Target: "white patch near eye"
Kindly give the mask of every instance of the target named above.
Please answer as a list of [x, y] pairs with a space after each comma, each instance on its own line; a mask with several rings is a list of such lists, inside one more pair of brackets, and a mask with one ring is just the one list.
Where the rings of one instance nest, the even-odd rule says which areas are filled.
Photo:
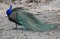
[[7, 14], [6, 15], [7, 17]]

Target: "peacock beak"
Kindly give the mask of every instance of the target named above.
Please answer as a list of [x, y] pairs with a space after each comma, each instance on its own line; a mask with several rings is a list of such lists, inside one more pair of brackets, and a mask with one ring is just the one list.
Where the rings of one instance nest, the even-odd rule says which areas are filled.
[[5, 15], [6, 18], [9, 18], [7, 17], [9, 16]]

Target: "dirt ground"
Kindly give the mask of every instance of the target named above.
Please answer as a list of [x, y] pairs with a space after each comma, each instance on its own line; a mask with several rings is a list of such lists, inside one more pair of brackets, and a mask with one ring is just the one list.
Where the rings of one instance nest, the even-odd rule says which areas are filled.
[[[45, 32], [32, 32], [32, 31], [25, 31], [23, 29], [17, 29], [17, 30], [11, 29], [15, 27], [15, 23], [12, 22], [10, 22], [6, 16], [6, 11], [9, 8], [9, 5], [3, 3], [0, 3], [0, 39], [60, 39], [60, 26], [56, 29], [55, 30], [51, 30], [51, 31], [45, 31]], [[30, 12], [37, 15], [36, 15], [38, 19], [40, 19], [43, 20], [44, 22], [46, 22], [46, 23], [57, 23], [57, 24], [60, 24], [60, 0], [51, 1], [52, 2], [46, 3], [46, 4], [41, 4], [41, 3], [38, 3], [36, 6], [35, 4], [31, 4], [30, 2], [29, 4], [22, 3], [22, 4], [16, 4], [16, 5], [12, 4], [14, 9], [15, 7], [24, 7], [24, 8], [28, 9], [28, 12]], [[18, 28], [20, 27], [20, 25], [18, 25]], [[31, 5], [33, 5], [32, 7]], [[30, 6], [31, 6], [31, 7]]]

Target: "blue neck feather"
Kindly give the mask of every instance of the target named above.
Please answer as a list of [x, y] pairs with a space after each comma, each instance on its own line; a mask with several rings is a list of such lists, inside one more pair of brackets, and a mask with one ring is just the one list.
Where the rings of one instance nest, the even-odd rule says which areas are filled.
[[12, 9], [12, 5], [10, 5], [10, 9]]
[[10, 16], [12, 12], [12, 5], [10, 5], [10, 7], [6, 12], [7, 16]]

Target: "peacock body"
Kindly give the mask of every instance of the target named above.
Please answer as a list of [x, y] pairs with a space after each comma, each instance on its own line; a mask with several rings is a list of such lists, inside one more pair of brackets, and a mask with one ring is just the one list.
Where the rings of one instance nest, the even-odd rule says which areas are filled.
[[57, 27], [57, 25], [45, 23], [41, 20], [38, 19], [34, 16], [35, 15], [28, 12], [27, 13], [23, 7], [18, 7], [20, 8], [16, 8], [12, 9], [12, 13], [8, 16], [9, 19], [18, 24], [23, 26], [25, 30], [38, 31], [44, 31], [53, 29]]

